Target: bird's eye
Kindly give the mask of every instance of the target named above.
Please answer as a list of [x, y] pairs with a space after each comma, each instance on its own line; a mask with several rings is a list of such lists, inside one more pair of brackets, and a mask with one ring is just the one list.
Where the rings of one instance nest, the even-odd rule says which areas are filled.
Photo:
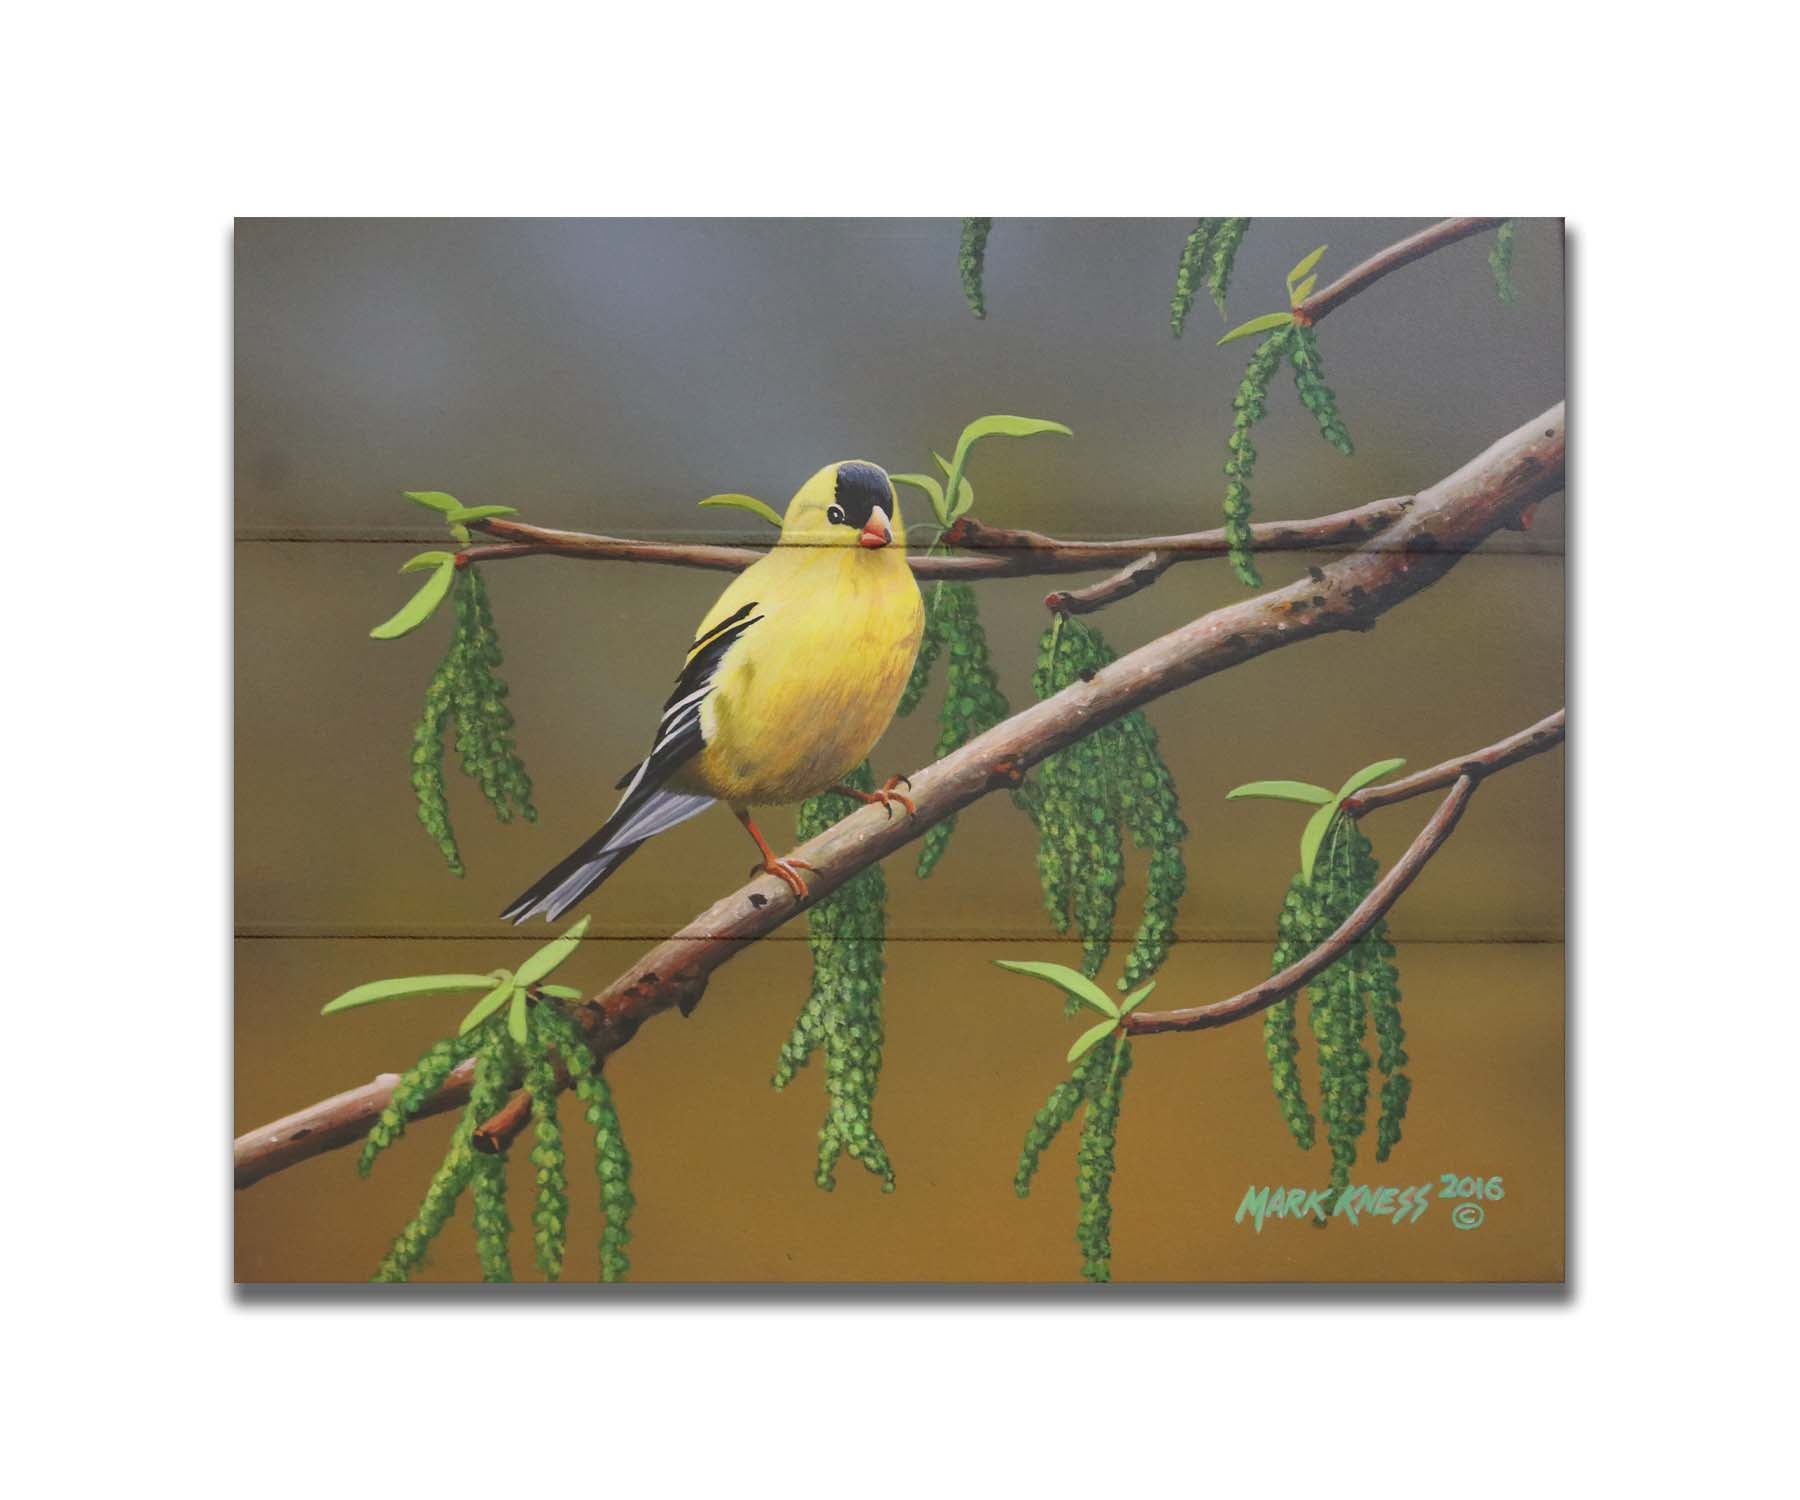
[[834, 504], [827, 509], [827, 519], [830, 524], [844, 524], [846, 517], [842, 507]]

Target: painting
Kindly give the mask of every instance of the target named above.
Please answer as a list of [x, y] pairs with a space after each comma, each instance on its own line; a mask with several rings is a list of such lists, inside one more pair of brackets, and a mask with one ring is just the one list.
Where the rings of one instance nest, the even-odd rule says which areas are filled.
[[642, 1284], [1558, 1283], [1564, 1278], [1564, 243], [1555, 219], [992, 219], [239, 220], [235, 234], [235, 1273], [239, 1283], [478, 1283]]

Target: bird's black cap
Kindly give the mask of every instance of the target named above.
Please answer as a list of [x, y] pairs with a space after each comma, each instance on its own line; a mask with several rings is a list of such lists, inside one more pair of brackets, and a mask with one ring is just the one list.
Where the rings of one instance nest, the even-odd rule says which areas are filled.
[[845, 462], [838, 466], [835, 488], [835, 500], [845, 513], [845, 524], [861, 529], [868, 522], [872, 509], [877, 505], [890, 512], [894, 503], [887, 473], [875, 465], [858, 462]]

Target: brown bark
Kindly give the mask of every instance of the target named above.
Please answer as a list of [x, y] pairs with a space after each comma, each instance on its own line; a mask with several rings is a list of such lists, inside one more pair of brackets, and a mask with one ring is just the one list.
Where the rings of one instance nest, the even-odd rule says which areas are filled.
[[[965, 516], [946, 533], [945, 542], [964, 550], [962, 555], [916, 555], [908, 559], [919, 581], [959, 581], [1083, 572], [1116, 567], [1152, 550], [1166, 558], [1166, 564], [1227, 555], [1229, 549], [1223, 529], [1145, 538], [1113, 540], [1064, 540], [1032, 531], [988, 527]], [[643, 541], [556, 530], [500, 518], [475, 523], [474, 528], [504, 540], [497, 544], [467, 546], [459, 556], [476, 563], [520, 556], [551, 555], [594, 561], [624, 561], [661, 564], [717, 571], [739, 571], [766, 556], [766, 550], [708, 544]], [[1333, 550], [1363, 545], [1401, 517], [1412, 497], [1392, 497], [1314, 519], [1260, 523], [1252, 527], [1254, 551]]]
[[1453, 218], [1443, 220], [1371, 256], [1304, 300], [1295, 310], [1297, 321], [1316, 323], [1343, 303], [1387, 275], [1437, 250], [1488, 229], [1496, 228], [1505, 221], [1504, 216], [1489, 218]]

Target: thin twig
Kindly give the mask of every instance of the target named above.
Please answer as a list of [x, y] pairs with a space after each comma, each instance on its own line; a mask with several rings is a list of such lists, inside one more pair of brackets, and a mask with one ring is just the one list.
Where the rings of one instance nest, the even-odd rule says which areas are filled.
[[[987, 526], [964, 516], [943, 536], [943, 544], [964, 549], [964, 555], [921, 553], [908, 559], [919, 581], [1003, 578], [1082, 572], [1114, 567], [1154, 550], [1170, 564], [1226, 555], [1230, 551], [1223, 528], [1158, 537], [1111, 540], [1063, 540], [1032, 531]], [[471, 524], [500, 543], [465, 547], [459, 555], [472, 563], [527, 556], [552, 555], [591, 561], [624, 561], [670, 565], [713, 571], [740, 571], [768, 555], [767, 550], [698, 543], [657, 542], [555, 530], [499, 517]], [[1254, 551], [1333, 550], [1363, 546], [1406, 513], [1412, 497], [1387, 498], [1311, 520], [1267, 522], [1252, 526]]]
[[1345, 302], [1388, 274], [1437, 250], [1503, 223], [1504, 217], [1491, 218], [1452, 218], [1443, 220], [1386, 248], [1353, 267], [1327, 286], [1313, 293], [1295, 309], [1296, 322], [1316, 323]]
[[[1129, 653], [1093, 675], [1023, 710], [910, 778], [915, 817], [889, 818], [877, 807], [862, 808], [795, 851], [814, 867], [809, 899], [814, 901], [990, 791], [1016, 786], [1023, 772], [1077, 739], [1181, 687], [1301, 640], [1345, 630], [1367, 630], [1392, 607], [1435, 583], [1471, 549], [1563, 484], [1564, 412], [1559, 402], [1421, 494], [1381, 544], [1352, 553], [1305, 579], [1209, 613]], [[783, 881], [764, 874], [712, 906], [575, 1011], [601, 1058], [626, 1043], [645, 1019], [674, 1006], [693, 1007], [713, 971], [801, 910]], [[341, 1127], [322, 1138], [309, 1110], [239, 1139], [236, 1178], [241, 1187], [285, 1166], [347, 1142]], [[359, 1109], [374, 1101], [379, 1083], [331, 1102], [362, 1097]]]
[[1403, 855], [1329, 938], [1300, 960], [1258, 984], [1231, 997], [1202, 1006], [1167, 1011], [1134, 1013], [1125, 1018], [1124, 1029], [1130, 1036], [1216, 1028], [1251, 1016], [1294, 994], [1344, 956], [1395, 903], [1451, 834], [1474, 792], [1478, 780], [1466, 774], [1457, 779], [1452, 790]]
[[1451, 785], [1464, 774], [1477, 779], [1552, 748], [1563, 740], [1566, 730], [1566, 710], [1560, 709], [1534, 725], [1481, 750], [1391, 781], [1366, 788], [1345, 799], [1342, 809], [1352, 817]]

